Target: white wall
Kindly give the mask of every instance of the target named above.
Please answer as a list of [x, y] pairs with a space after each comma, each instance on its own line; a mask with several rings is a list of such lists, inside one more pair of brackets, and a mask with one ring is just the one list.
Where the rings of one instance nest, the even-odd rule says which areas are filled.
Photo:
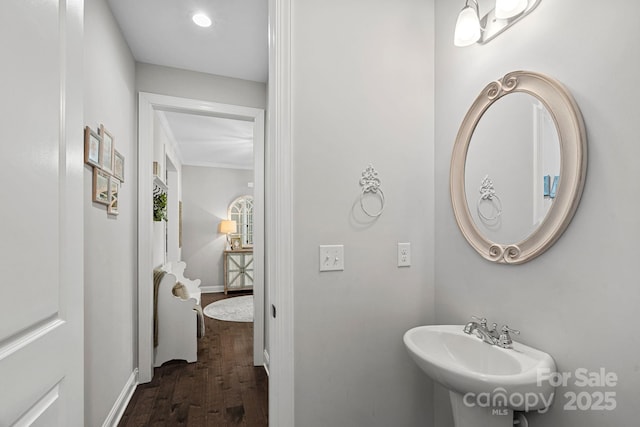
[[253, 170], [246, 170], [189, 166], [182, 167], [183, 221], [183, 242], [182, 259], [187, 265], [186, 276], [193, 279], [200, 278], [203, 286], [224, 286], [223, 265], [223, 253], [226, 243], [226, 236], [217, 232], [220, 220], [227, 219], [227, 210], [232, 201], [241, 196], [253, 193], [253, 188], [248, 188], [248, 183], [254, 181]]
[[266, 108], [266, 84], [262, 83], [183, 70], [167, 67], [143, 63], [136, 63], [136, 86], [139, 91], [222, 103], [259, 108]]
[[104, 0], [85, 0], [84, 117], [85, 124], [95, 129], [101, 122], [114, 136], [116, 149], [125, 157], [125, 181], [121, 187], [119, 205], [120, 215], [108, 218], [105, 207], [91, 203], [92, 178], [90, 168], [85, 168], [84, 181], [85, 203], [84, 207], [85, 295], [85, 383], [86, 426], [101, 426], [137, 364], [134, 357], [136, 288], [137, 208], [137, 161], [134, 60]]
[[[640, 344], [633, 329], [640, 300], [637, 275], [638, 251], [635, 237], [639, 236], [640, 180], [637, 107], [640, 90], [634, 83], [640, 63], [640, 52], [631, 41], [640, 40], [640, 28], [635, 19], [640, 13], [640, 4], [623, 0], [604, 2], [586, 2], [577, 0], [543, 1], [528, 17], [487, 45], [456, 49], [452, 43], [454, 26], [462, 3], [438, 0], [436, 4], [436, 194], [436, 323], [463, 323], [473, 314], [487, 316], [490, 321], [505, 323], [522, 331], [518, 340], [548, 352], [555, 358], [559, 370], [571, 372], [578, 368], [597, 370], [601, 367], [616, 373], [620, 379], [617, 387], [607, 390], [616, 392], [617, 407], [615, 411], [564, 411], [566, 391], [604, 391], [600, 389], [577, 389], [571, 381], [569, 387], [558, 390], [554, 407], [547, 415], [529, 417], [530, 426], [596, 427], [632, 424], [639, 399], [638, 357]], [[466, 242], [456, 226], [449, 197], [449, 163], [456, 132], [468, 108], [485, 84], [519, 68], [549, 74], [564, 83], [572, 93], [581, 109], [587, 127], [589, 156], [586, 185], [581, 203], [573, 220], [560, 240], [545, 254], [522, 266], [495, 265], [482, 259]], [[445, 393], [438, 392], [436, 426], [451, 427], [450, 410]]]
[[[295, 412], [296, 426], [432, 426], [432, 384], [409, 357], [401, 339], [407, 329], [434, 321], [433, 292], [434, 249], [433, 244], [433, 4], [420, 0], [401, 0], [293, 1], [292, 32], [292, 97], [294, 173]], [[379, 172], [386, 201], [385, 211], [376, 221], [368, 221], [358, 207], [360, 173], [371, 163]], [[319, 244], [345, 244], [345, 271], [319, 273]], [[409, 268], [396, 268], [397, 242], [412, 242], [413, 265]]]
[[181, 197], [181, 163], [176, 153], [175, 142], [169, 134], [159, 117], [159, 113], [155, 111], [153, 127], [153, 161], [159, 163], [159, 176], [167, 186], [167, 215], [168, 221], [153, 221], [153, 244], [152, 248], [154, 269], [170, 261], [179, 261], [181, 257], [181, 250], [178, 244], [178, 208]]

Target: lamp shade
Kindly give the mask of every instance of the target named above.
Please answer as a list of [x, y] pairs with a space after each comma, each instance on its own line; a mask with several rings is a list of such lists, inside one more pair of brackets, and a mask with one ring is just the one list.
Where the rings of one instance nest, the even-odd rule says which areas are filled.
[[225, 234], [229, 234], [236, 233], [237, 231], [237, 224], [235, 220], [221, 220], [219, 224], [219, 233]]
[[495, 13], [496, 18], [501, 19], [507, 19], [515, 16], [521, 13], [526, 9], [528, 2], [527, 0], [496, 0]]
[[459, 13], [455, 29], [454, 42], [455, 46], [464, 47], [477, 42], [480, 38], [481, 32], [479, 19], [477, 11], [473, 8], [469, 6], [465, 6]]

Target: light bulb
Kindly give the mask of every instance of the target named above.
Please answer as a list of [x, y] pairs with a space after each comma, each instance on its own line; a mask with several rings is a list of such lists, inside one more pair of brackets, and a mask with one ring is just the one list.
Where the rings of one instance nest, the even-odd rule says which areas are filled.
[[496, 18], [501, 19], [507, 19], [516, 16], [521, 13], [526, 9], [528, 3], [527, 0], [496, 0], [495, 14]]
[[192, 16], [192, 19], [195, 24], [201, 27], [209, 27], [213, 24], [212, 23], [211, 19], [206, 15], [202, 13], [197, 13]]
[[464, 47], [477, 42], [480, 38], [481, 32], [479, 18], [477, 12], [471, 6], [467, 6], [462, 9], [458, 16], [455, 29], [454, 42], [455, 46]]

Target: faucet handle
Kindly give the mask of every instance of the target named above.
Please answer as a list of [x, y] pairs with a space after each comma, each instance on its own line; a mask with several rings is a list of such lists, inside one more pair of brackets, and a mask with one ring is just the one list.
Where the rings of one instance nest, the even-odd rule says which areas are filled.
[[505, 334], [513, 333], [517, 335], [521, 334], [519, 330], [511, 329], [509, 326], [505, 325], [502, 328], [502, 333]]
[[486, 328], [487, 324], [487, 320], [485, 317], [481, 317], [473, 315], [470, 317], [474, 320], [475, 320], [480, 323], [481, 326]]
[[512, 329], [505, 324], [501, 329], [502, 332], [499, 337], [497, 341], [497, 345], [502, 348], [508, 349], [513, 348], [513, 342], [509, 333], [513, 333], [519, 336], [520, 332], [519, 330]]

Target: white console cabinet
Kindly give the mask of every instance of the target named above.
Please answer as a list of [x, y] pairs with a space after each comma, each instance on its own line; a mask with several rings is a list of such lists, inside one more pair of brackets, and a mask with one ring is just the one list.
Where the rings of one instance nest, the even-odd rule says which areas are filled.
[[230, 291], [234, 291], [252, 289], [254, 272], [253, 253], [252, 249], [242, 249], [240, 250], [230, 250], [224, 251], [224, 291], [226, 295]]

